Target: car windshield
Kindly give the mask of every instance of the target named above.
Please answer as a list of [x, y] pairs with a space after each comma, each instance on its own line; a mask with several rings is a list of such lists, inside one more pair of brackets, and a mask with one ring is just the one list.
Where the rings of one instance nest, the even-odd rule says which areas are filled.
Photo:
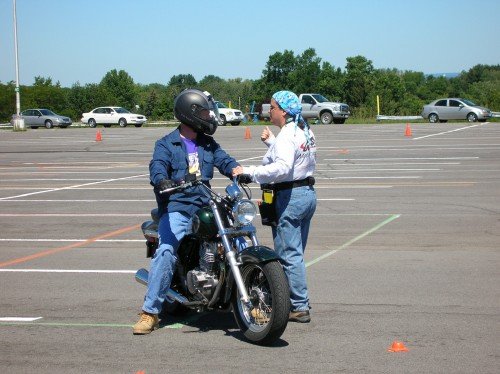
[[41, 115], [50, 116], [56, 115], [56, 114], [49, 110], [45, 109], [40, 109], [40, 112], [43, 114]]
[[325, 102], [329, 102], [329, 100], [323, 96], [319, 94], [313, 94], [315, 95], [311, 95], [316, 99], [317, 102], [321, 103]]
[[129, 111], [124, 108], [118, 107], [120, 108], [114, 108], [114, 110], [118, 113], [130, 113]]
[[476, 106], [478, 105], [473, 102], [469, 100], [465, 99], [461, 99], [466, 105], [471, 106]]
[[220, 102], [216, 102], [217, 107], [220, 108], [226, 108], [226, 106], [222, 103]]

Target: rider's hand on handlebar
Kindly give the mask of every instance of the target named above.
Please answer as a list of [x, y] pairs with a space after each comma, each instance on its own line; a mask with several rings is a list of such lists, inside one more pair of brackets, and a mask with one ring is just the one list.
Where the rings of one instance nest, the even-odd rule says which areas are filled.
[[236, 177], [238, 178], [238, 182], [242, 184], [248, 184], [253, 182], [252, 179], [251, 175], [247, 174], [240, 174]]
[[157, 189], [161, 191], [178, 186], [179, 185], [175, 182], [171, 180], [167, 179], [163, 179], [156, 185]]

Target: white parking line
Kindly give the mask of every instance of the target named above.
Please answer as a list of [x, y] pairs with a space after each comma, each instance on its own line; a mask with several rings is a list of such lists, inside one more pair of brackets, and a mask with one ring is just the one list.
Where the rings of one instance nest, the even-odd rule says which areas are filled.
[[25, 194], [7, 197], [0, 198], [0, 200], [4, 200], [15, 199], [15, 198], [28, 196], [45, 193], [64, 190], [73, 189], [85, 186], [98, 184], [112, 182], [121, 180], [125, 180], [135, 178], [142, 177], [148, 174], [141, 174], [139, 175], [131, 176], [120, 178], [111, 179], [94, 182], [78, 185], [62, 187], [63, 188], [55, 188], [47, 190], [33, 192]]
[[44, 317], [0, 317], [0, 322], [31, 322], [42, 319]]
[[130, 199], [124, 200], [126, 199], [84, 199], [80, 200], [74, 199], [21, 199], [17, 200], [8, 200], [0, 201], [5, 203], [14, 202], [27, 202], [31, 203], [36, 202], [155, 202], [155, 199], [133, 199], [135, 200]]
[[[361, 160], [361, 161], [384, 160], [466, 160], [479, 159], [478, 155], [471, 157], [390, 157], [368, 158], [349, 158], [350, 161]], [[324, 161], [339, 161], [338, 157], [335, 159], [324, 159]]]
[[[0, 238], [0, 241], [5, 242], [85, 242], [89, 239], [43, 239], [21, 238]], [[141, 243], [145, 242], [145, 239], [98, 239], [93, 242], [105, 242], [118, 243], [137, 242], [141, 242]]]
[[8, 269], [0, 268], [0, 272], [23, 273], [90, 273], [113, 274], [135, 274], [137, 270], [89, 270], [67, 269], [69, 270], [63, 269]]
[[99, 213], [91, 214], [81, 214], [77, 213], [73, 214], [67, 213], [25, 213], [26, 214], [20, 213], [1, 213], [0, 217], [150, 217], [150, 214], [145, 214], [129, 213], [131, 214], [123, 213], [124, 214], [117, 213], [113, 213], [103, 214]]
[[478, 126], [482, 126], [482, 124], [478, 124], [474, 125], [470, 125], [466, 127], [456, 129], [438, 133], [434, 134], [431, 134], [419, 137], [413, 138], [413, 140], [417, 140], [430, 137], [437, 136], [445, 134], [463, 130], [466, 129], [473, 128]]

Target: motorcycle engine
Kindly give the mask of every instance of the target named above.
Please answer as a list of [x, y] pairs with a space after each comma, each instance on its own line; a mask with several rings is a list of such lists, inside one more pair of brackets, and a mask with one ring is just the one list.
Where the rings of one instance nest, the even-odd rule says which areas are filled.
[[215, 273], [218, 255], [218, 244], [215, 242], [202, 242], [199, 253], [200, 257], [200, 267], [192, 270], [187, 273], [187, 284], [189, 292], [195, 295], [200, 293], [205, 297], [209, 299], [218, 283], [217, 274]]

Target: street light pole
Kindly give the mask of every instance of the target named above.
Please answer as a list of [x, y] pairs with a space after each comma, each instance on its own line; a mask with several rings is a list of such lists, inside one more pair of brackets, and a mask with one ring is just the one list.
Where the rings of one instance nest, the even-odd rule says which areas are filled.
[[19, 77], [18, 52], [17, 29], [16, 4], [16, 0], [13, 0], [13, 15], [14, 33], [15, 55], [16, 80], [16, 85], [15, 89], [16, 95], [16, 115], [13, 122], [13, 127], [14, 131], [25, 131], [24, 119], [20, 117], [20, 100]]

